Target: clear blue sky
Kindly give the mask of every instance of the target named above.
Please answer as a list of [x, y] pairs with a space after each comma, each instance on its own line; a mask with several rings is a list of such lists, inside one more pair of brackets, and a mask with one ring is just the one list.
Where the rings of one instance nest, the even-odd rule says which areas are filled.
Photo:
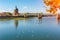
[[44, 5], [43, 0], [0, 0], [0, 12], [9, 11], [9, 12], [13, 12], [13, 11], [15, 7], [16, 4], [19, 10], [19, 12], [45, 12], [45, 7], [43, 7]]

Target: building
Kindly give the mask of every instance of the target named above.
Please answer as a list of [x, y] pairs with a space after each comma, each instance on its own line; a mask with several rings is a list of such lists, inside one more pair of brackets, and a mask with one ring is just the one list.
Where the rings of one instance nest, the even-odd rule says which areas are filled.
[[0, 16], [12, 16], [12, 13], [8, 12], [2, 12], [1, 14], [0, 12]]
[[19, 14], [17, 6], [16, 6], [14, 10], [14, 12], [13, 16], [19, 16]]

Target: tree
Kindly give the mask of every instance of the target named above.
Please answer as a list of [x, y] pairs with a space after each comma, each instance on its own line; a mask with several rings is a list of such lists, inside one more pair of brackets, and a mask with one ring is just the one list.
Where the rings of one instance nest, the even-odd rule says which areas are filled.
[[51, 6], [50, 7], [49, 9], [46, 9], [46, 11], [52, 13], [56, 13], [57, 12], [57, 8], [60, 9], [60, 0], [43, 0], [45, 5], [47, 6]]

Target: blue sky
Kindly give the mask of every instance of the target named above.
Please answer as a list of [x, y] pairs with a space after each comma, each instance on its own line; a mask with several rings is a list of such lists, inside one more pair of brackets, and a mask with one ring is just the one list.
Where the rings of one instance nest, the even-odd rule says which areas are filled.
[[43, 0], [0, 0], [0, 12], [9, 11], [9, 12], [13, 12], [14, 9], [16, 5], [17, 5], [17, 6], [19, 10], [19, 12], [44, 12], [45, 14], [45, 7], [43, 6], [45, 6], [43, 2]]

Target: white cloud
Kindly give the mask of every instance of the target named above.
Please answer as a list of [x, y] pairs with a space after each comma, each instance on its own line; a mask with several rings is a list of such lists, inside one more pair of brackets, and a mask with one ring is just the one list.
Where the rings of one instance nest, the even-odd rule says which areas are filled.
[[28, 6], [24, 6], [23, 9], [26, 9], [27, 7]]
[[25, 9], [29, 8], [26, 6], [24, 6], [20, 12], [25, 11]]

